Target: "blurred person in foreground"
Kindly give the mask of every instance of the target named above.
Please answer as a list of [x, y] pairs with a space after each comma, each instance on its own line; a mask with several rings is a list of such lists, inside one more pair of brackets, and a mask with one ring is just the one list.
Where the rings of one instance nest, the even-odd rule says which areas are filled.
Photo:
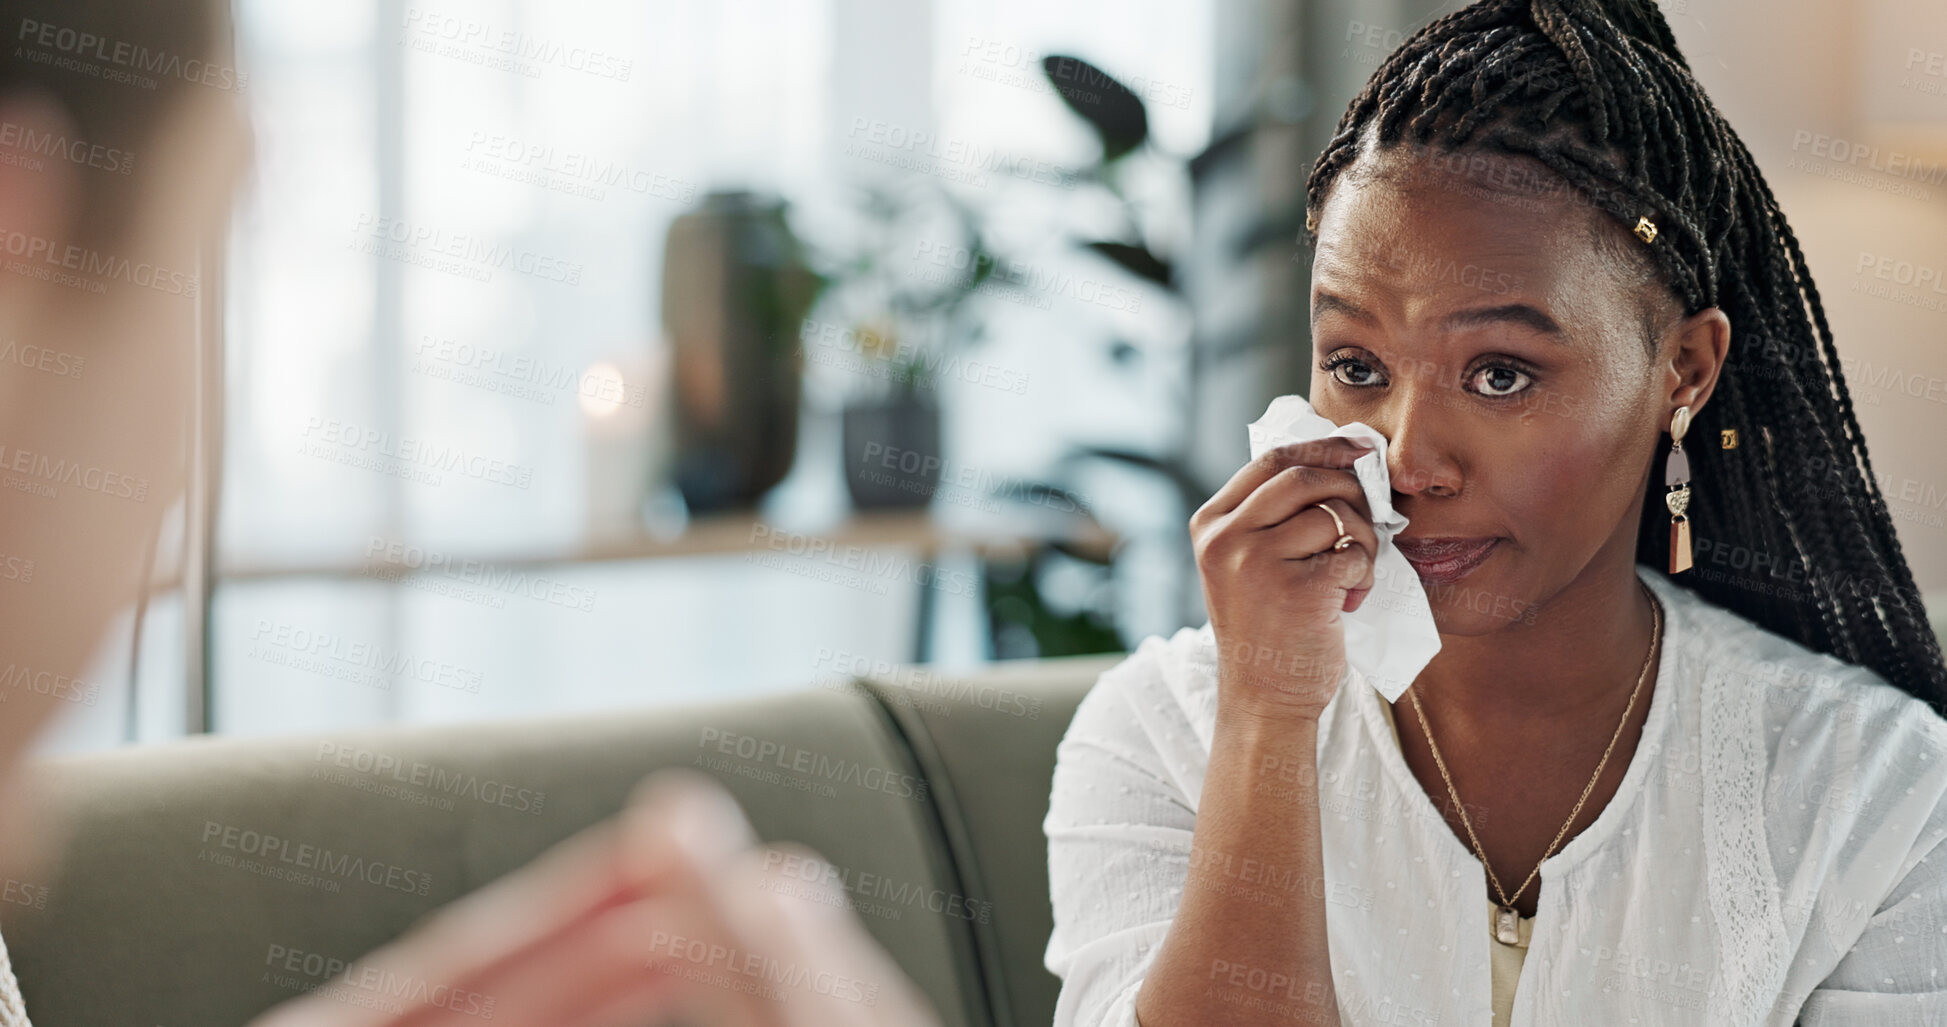
[[[0, 338], [85, 370], [57, 389], [37, 358], [0, 361], [0, 469], [10, 472], [0, 493], [0, 566], [31, 567], [32, 587], [0, 590], [0, 659], [56, 682], [80, 676], [115, 616], [137, 596], [164, 513], [182, 495], [199, 285], [194, 275], [199, 246], [221, 239], [232, 193], [248, 163], [248, 134], [217, 39], [215, 11], [208, 3], [122, 0], [0, 1], [0, 20], [13, 40], [0, 65]], [[541, 1027], [636, 1027], [661, 1020], [744, 1027], [917, 1027], [936, 1022], [919, 993], [862, 929], [837, 889], [813, 902], [764, 886], [774, 850], [760, 845], [730, 795], [698, 775], [654, 775], [619, 817], [568, 840], [524, 868], [434, 915], [403, 938], [356, 964], [431, 982], [420, 1003], [392, 1013], [355, 1008], [315, 994], [267, 1013], [258, 1027], [460, 1023], [462, 1014], [432, 1004], [441, 984], [494, 996], [494, 1022]], [[27, 824], [19, 764], [58, 706], [58, 689], [0, 692], [0, 876], [49, 857], [48, 825]], [[0, 1027], [29, 1023], [22, 999], [0, 944]], [[811, 969], [812, 980], [775, 983], [741, 969], [779, 965]], [[58, 489], [33, 488], [38, 468], [82, 469]], [[658, 932], [688, 944], [650, 946]], [[853, 982], [844, 989], [818, 988], [818, 979]]]

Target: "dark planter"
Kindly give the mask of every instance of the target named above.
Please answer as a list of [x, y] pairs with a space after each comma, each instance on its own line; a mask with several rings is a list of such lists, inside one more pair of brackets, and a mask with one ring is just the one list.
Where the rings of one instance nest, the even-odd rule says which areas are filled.
[[707, 195], [700, 209], [677, 217], [668, 234], [662, 278], [662, 321], [673, 348], [674, 427], [671, 477], [692, 513], [750, 508], [788, 474], [796, 452], [803, 361], [798, 329], [823, 283], [806, 265], [800, 244], [785, 222], [783, 203], [742, 192], [720, 192]]
[[857, 401], [843, 410], [842, 436], [847, 488], [856, 509], [889, 509], [923, 507], [929, 504], [940, 482], [943, 464], [940, 441], [942, 416], [930, 390], [898, 391], [886, 397]]

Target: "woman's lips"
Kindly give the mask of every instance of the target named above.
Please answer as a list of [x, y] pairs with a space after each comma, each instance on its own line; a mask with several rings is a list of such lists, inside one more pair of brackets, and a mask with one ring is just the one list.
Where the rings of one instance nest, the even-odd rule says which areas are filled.
[[1411, 538], [1395, 537], [1394, 542], [1425, 584], [1450, 584], [1464, 578], [1484, 561], [1501, 540], [1497, 537], [1477, 538], [1438, 537], [1434, 538]]

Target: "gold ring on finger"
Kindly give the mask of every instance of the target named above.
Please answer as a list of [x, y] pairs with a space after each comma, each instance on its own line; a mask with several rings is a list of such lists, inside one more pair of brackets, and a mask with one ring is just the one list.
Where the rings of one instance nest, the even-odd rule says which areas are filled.
[[1327, 512], [1332, 518], [1339, 536], [1331, 548], [1335, 551], [1341, 551], [1357, 541], [1346, 532], [1344, 523], [1340, 515], [1332, 508], [1323, 501], [1312, 505]]

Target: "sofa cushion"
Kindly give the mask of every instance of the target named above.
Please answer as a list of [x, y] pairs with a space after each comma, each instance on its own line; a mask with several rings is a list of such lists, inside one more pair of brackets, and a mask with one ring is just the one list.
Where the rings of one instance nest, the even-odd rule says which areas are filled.
[[[268, 1007], [328, 980], [328, 969], [372, 950], [439, 906], [518, 867], [552, 844], [616, 811], [640, 777], [677, 764], [709, 772], [731, 789], [765, 839], [804, 841], [844, 871], [864, 923], [934, 1001], [948, 1027], [969, 1027], [990, 1022], [970, 923], [928, 790], [882, 707], [849, 685], [698, 708], [451, 727], [385, 729], [281, 739], [204, 739], [47, 760], [36, 767], [49, 810], [70, 832], [33, 903], [0, 904], [0, 919], [36, 1027], [99, 1027], [107, 1024], [188, 1027], [241, 1024]], [[1033, 741], [996, 738], [997, 750], [1040, 765], [1053, 758], [1046, 725], [1028, 721]], [[1045, 781], [1021, 794], [1022, 808], [1045, 805]], [[1045, 882], [1027, 905], [1045, 904]]]

